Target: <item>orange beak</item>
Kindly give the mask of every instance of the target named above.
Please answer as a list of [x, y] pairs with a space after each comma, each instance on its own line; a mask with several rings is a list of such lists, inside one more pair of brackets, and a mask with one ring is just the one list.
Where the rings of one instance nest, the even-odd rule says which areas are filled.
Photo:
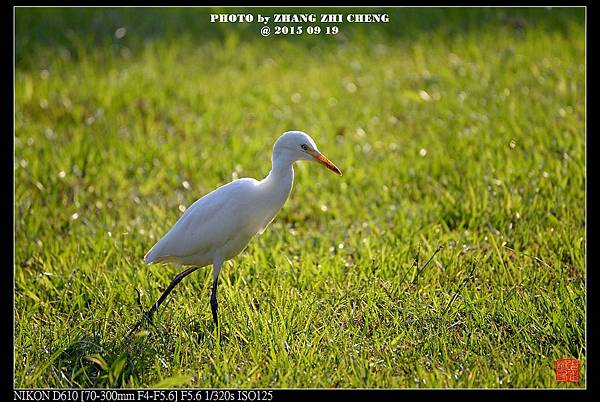
[[316, 161], [323, 165], [335, 173], [341, 176], [343, 174], [342, 173], [338, 167], [334, 164], [326, 157], [322, 154], [317, 151], [312, 151], [312, 150], [307, 152], [314, 157]]

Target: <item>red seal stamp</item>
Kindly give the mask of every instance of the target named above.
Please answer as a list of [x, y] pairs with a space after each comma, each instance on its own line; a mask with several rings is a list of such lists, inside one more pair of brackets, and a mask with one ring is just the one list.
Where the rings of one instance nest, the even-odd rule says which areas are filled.
[[555, 363], [556, 381], [559, 382], [579, 382], [580, 376], [580, 364], [578, 359], [572, 358], [567, 358], [563, 359], [557, 359]]

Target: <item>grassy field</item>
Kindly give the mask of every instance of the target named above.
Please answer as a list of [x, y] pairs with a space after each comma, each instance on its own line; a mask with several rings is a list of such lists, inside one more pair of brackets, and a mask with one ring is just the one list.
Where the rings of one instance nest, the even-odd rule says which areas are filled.
[[[257, 25], [210, 25], [206, 9], [21, 9], [16, 9], [15, 138], [15, 387], [584, 387], [586, 378], [585, 141], [585, 20], [584, 9], [394, 9], [389, 24], [341, 25], [339, 36], [261, 37]], [[262, 178], [269, 172], [272, 143], [283, 131], [305, 130], [345, 175], [338, 177], [316, 164], [298, 163], [293, 194], [270, 228], [222, 270], [219, 288], [221, 335], [216, 334], [209, 307], [211, 268], [205, 268], [185, 279], [160, 310], [155, 322], [132, 339], [123, 339], [140, 315], [135, 288], [148, 308], [181, 268], [170, 265], [145, 266], [141, 257], [195, 199], [236, 177]], [[554, 369], [555, 358], [578, 357], [583, 365], [579, 384], [556, 383]]]

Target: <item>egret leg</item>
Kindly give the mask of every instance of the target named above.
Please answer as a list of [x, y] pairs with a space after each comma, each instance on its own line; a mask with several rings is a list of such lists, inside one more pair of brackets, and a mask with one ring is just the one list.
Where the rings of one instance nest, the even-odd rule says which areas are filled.
[[152, 321], [153, 314], [157, 311], [160, 306], [175, 287], [178, 284], [187, 276], [195, 271], [201, 267], [194, 266], [176, 275], [173, 279], [168, 287], [163, 293], [154, 305], [147, 311], [143, 314], [143, 318], [139, 321], [129, 333], [128, 336], [137, 331], [144, 321], [145, 320]]
[[213, 320], [215, 324], [215, 327], [218, 327], [218, 305], [217, 296], [218, 276], [213, 282], [212, 286], [211, 299], [211, 308], [212, 312]]
[[216, 328], [218, 328], [218, 303], [217, 298], [218, 276], [220, 271], [222, 267], [222, 262], [220, 259], [216, 259], [213, 264], [213, 281], [212, 286], [211, 297], [210, 301], [212, 314], [214, 323]]

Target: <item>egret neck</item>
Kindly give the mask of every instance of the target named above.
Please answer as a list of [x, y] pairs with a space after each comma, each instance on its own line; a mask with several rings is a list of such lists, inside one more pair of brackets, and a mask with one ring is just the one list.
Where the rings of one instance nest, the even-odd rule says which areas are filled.
[[292, 189], [294, 177], [294, 173], [293, 166], [294, 160], [288, 157], [287, 153], [274, 151], [272, 158], [272, 168], [268, 175], [260, 182], [260, 186], [265, 188], [265, 192], [268, 196], [267, 204], [270, 210], [272, 207], [272, 216], [274, 217], [281, 208], [287, 199]]

